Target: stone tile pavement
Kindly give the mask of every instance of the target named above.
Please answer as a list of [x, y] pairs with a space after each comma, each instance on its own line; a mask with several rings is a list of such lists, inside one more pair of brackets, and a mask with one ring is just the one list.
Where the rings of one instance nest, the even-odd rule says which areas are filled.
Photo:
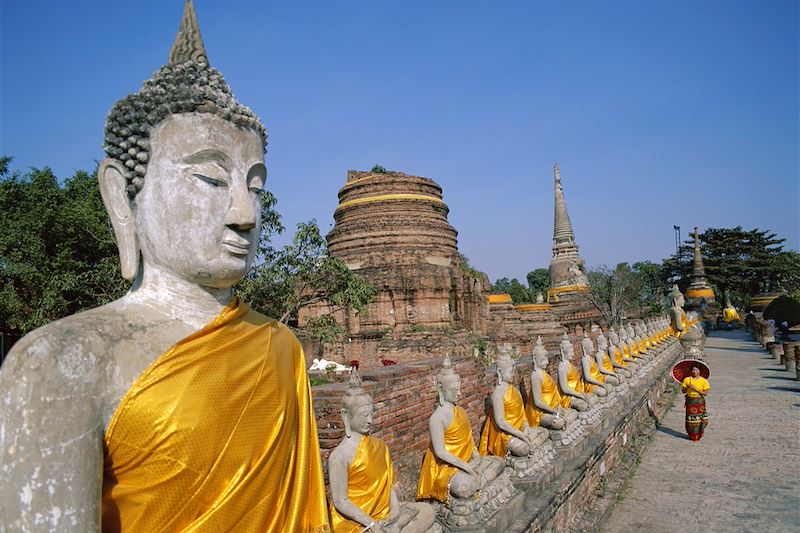
[[680, 394], [649, 444], [639, 466], [601, 530], [608, 533], [635, 531], [670, 532], [704, 531], [711, 532], [800, 532], [800, 383], [743, 331], [712, 332], [706, 343], [706, 361], [711, 369], [710, 389], [707, 404], [710, 420], [703, 439], [696, 443], [689, 441], [685, 435], [683, 400]]

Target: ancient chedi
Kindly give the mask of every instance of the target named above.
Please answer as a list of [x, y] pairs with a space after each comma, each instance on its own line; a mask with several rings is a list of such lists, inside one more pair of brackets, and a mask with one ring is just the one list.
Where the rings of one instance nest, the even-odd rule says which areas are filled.
[[[339, 192], [339, 204], [334, 214], [335, 226], [327, 236], [329, 252], [370, 283], [378, 292], [365, 313], [339, 313], [334, 315], [337, 322], [344, 326], [350, 341], [339, 346], [336, 357], [361, 359], [371, 353], [383, 354], [394, 360], [405, 360], [438, 355], [438, 347], [453, 346], [430, 338], [434, 331], [454, 329], [484, 333], [488, 316], [488, 277], [466, 267], [457, 247], [457, 231], [446, 220], [449, 210], [442, 198], [442, 188], [432, 179], [381, 169], [378, 171], [348, 171], [346, 183]], [[301, 327], [310, 317], [327, 313], [325, 303], [303, 308], [298, 315]], [[413, 346], [416, 336], [419, 346]]]
[[592, 321], [597, 322], [601, 318], [599, 313], [585, 296], [590, 290], [589, 283], [584, 271], [584, 262], [579, 254], [567, 208], [557, 162], [554, 166], [554, 217], [553, 256], [549, 267], [550, 287], [547, 292], [547, 302], [551, 304], [553, 312], [565, 326], [572, 329], [576, 325], [581, 324], [585, 327]]
[[706, 320], [712, 320], [721, 314], [721, 310], [714, 293], [708, 282], [705, 272], [702, 258], [698, 228], [694, 227], [694, 246], [693, 269], [690, 280], [690, 284], [685, 294], [686, 300], [684, 307], [687, 311], [698, 311], [703, 310], [703, 318]]

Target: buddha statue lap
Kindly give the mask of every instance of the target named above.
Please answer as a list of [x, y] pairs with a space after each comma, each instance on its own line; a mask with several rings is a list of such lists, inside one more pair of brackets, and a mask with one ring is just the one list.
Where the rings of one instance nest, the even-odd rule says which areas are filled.
[[394, 471], [388, 448], [383, 441], [370, 435], [374, 406], [371, 396], [364, 390], [358, 372], [353, 368], [346, 394], [343, 399], [341, 413], [346, 435], [329, 456], [328, 469], [331, 497], [329, 508], [333, 533], [359, 533], [367, 528], [376, 533], [387, 532], [418, 533], [442, 530], [435, 522], [435, 510], [430, 504], [422, 502], [399, 502], [394, 487]]
[[486, 522], [503, 504], [521, 495], [510, 482], [510, 476], [505, 472], [505, 462], [502, 458], [490, 456], [482, 457], [475, 446], [468, 417], [464, 409], [455, 404], [460, 396], [460, 379], [453, 369], [450, 359], [446, 355], [442, 368], [437, 375], [436, 384], [438, 395], [438, 405], [429, 419], [430, 444], [423, 459], [417, 492], [417, 500], [427, 500], [439, 502], [437, 516], [442, 525], [455, 527], [478, 526]]
[[531, 427], [541, 426], [550, 430], [550, 437], [558, 446], [570, 446], [584, 436], [583, 427], [578, 420], [578, 412], [574, 409], [562, 406], [562, 398], [556, 381], [546, 372], [549, 356], [539, 336], [534, 347], [532, 372], [530, 377], [531, 383], [531, 394], [526, 405], [526, 411], [528, 422]]
[[515, 364], [506, 350], [502, 350], [496, 361], [497, 373], [497, 384], [491, 394], [491, 409], [483, 426], [478, 450], [481, 455], [504, 457], [507, 465], [512, 471], [512, 478], [527, 478], [538, 474], [548, 466], [555, 454], [547, 430], [541, 427], [529, 425], [522, 396], [514, 384]]
[[191, 1], [187, 1], [180, 30], [168, 62], [139, 91], [117, 102], [107, 117], [104, 148], [107, 155], [96, 170], [102, 195], [119, 248], [123, 277], [133, 283], [127, 295], [110, 303], [57, 321], [33, 331], [14, 345], [0, 372], [0, 517], [9, 531], [153, 531], [204, 528], [210, 530], [329, 531], [317, 430], [301, 345], [285, 325], [257, 313], [235, 297], [232, 288], [250, 269], [259, 244], [266, 136], [261, 120], [237, 101], [220, 73], [209, 66]]

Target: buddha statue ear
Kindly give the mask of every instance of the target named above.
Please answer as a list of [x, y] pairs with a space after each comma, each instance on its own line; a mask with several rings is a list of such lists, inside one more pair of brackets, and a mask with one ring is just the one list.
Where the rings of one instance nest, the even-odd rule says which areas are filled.
[[126, 167], [119, 161], [112, 158], [105, 158], [98, 167], [98, 178], [102, 199], [111, 220], [118, 247], [121, 263], [121, 270], [123, 278], [127, 280], [133, 280], [138, 272], [140, 251], [136, 234], [135, 219], [130, 198], [127, 191], [128, 182], [125, 177]]
[[351, 435], [351, 430], [349, 416], [346, 408], [341, 408], [341, 416], [344, 424], [345, 436], [349, 438]]

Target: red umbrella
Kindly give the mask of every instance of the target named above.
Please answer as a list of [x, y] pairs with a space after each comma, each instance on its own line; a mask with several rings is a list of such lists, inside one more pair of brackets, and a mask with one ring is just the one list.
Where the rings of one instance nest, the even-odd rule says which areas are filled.
[[672, 369], [672, 376], [678, 383], [682, 383], [683, 379], [690, 376], [692, 367], [697, 366], [700, 371], [700, 376], [708, 379], [710, 375], [710, 370], [708, 366], [701, 361], [693, 359], [684, 359], [675, 364]]

